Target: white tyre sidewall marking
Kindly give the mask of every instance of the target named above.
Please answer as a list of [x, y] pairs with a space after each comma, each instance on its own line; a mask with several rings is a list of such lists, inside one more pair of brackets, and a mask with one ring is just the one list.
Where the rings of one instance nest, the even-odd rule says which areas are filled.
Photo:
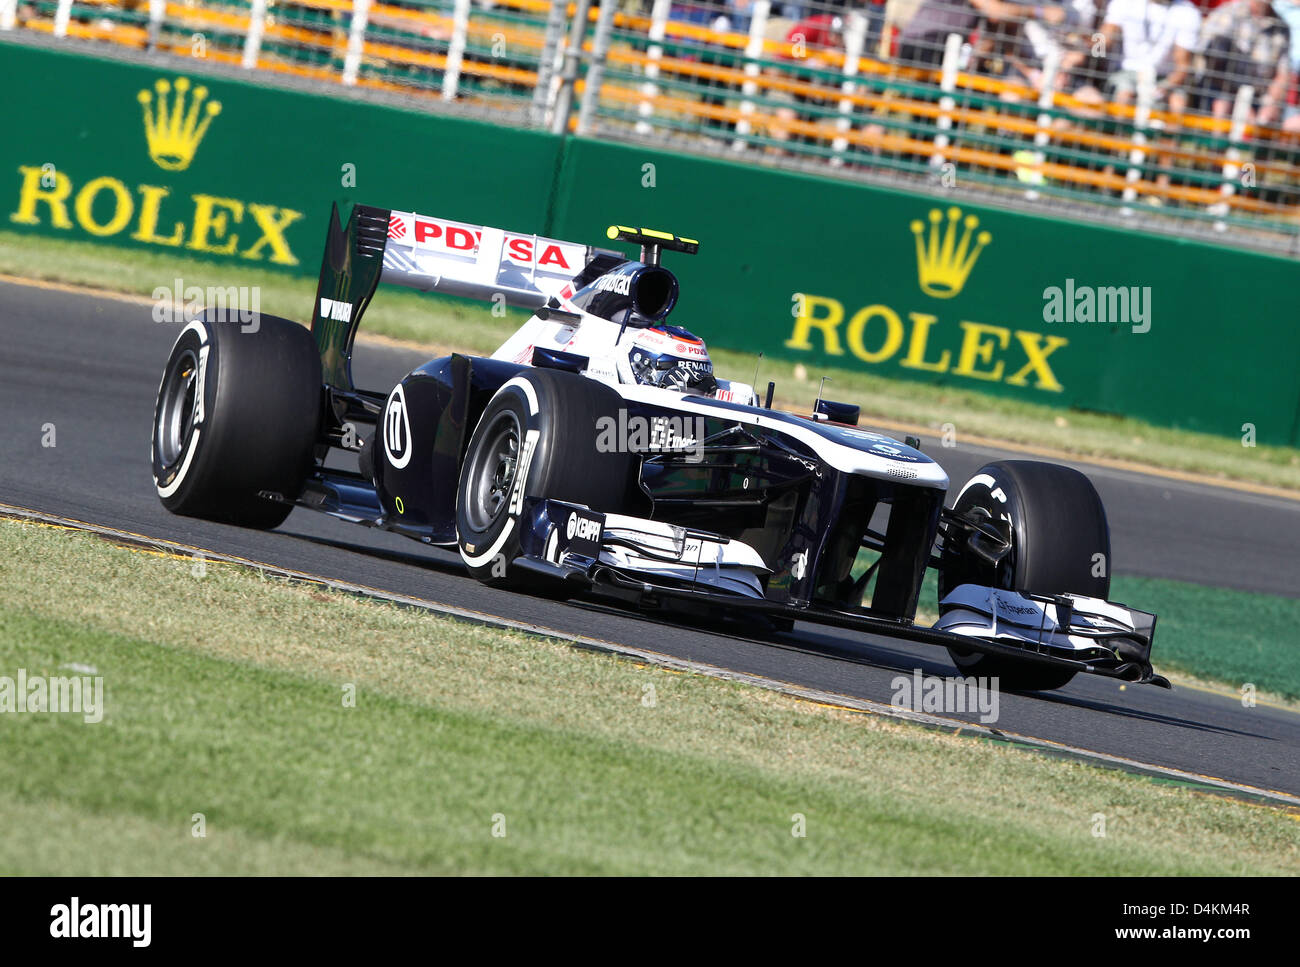
[[200, 344], [206, 346], [208, 343], [208, 333], [206, 323], [201, 320], [194, 320], [188, 324], [178, 337], [177, 342], [187, 334], [192, 331], [196, 333], [200, 341]]
[[[458, 549], [463, 560], [471, 567], [478, 567], [495, 558], [513, 531], [516, 523], [516, 515], [521, 511], [532, 455], [541, 431], [529, 428], [525, 433], [515, 485], [512, 489], [506, 525], [487, 550], [478, 554], [466, 554], [463, 539], [458, 541]], [[535, 416], [539, 411], [539, 404], [535, 389], [529, 380], [517, 376], [503, 384], [496, 396], [510, 387], [518, 387], [527, 399], [530, 415]]]
[[1005, 494], [998, 485], [994, 477], [988, 474], [981, 473], [974, 476], [963, 486], [954, 503], [959, 502], [961, 498], [972, 486], [979, 485], [988, 489], [994, 498], [1005, 504], [1006, 500]]
[[504, 383], [498, 391], [497, 395], [512, 387], [519, 387], [528, 400], [529, 411], [530, 415], [536, 416], [539, 411], [539, 404], [535, 389], [529, 380], [521, 376], [517, 376]]
[[[965, 484], [954, 502], [954, 508], [968, 489], [977, 485], [982, 486], [989, 491], [991, 497], [997, 500], [1005, 507], [1008, 501], [1006, 493], [993, 477], [988, 474], [977, 474]], [[1014, 525], [1011, 515], [1005, 510], [998, 516], [1009, 525]]]
[[[164, 487], [155, 479], [156, 490], [161, 498], [169, 498], [175, 494], [186, 478], [198, 448], [201, 437], [201, 431], [205, 416], [206, 374], [208, 358], [211, 348], [208, 342], [206, 326], [198, 319], [187, 325], [178, 338], [177, 343], [188, 333], [192, 331], [196, 333], [200, 342], [198, 384], [196, 388], [196, 416], [192, 433], [181, 465], [170, 483]], [[164, 387], [160, 384], [159, 397]], [[167, 376], [165, 372], [164, 377], [164, 386]]]
[[522, 512], [523, 502], [527, 492], [527, 481], [540, 432], [536, 429], [528, 429], [525, 434], [515, 481], [511, 491], [508, 512], [511, 516], [515, 516]]
[[495, 558], [513, 530], [516, 522], [514, 517], [508, 517], [505, 526], [489, 549], [480, 554], [472, 555], [466, 553], [463, 542], [458, 540], [458, 547], [462, 558], [466, 564], [472, 567], [478, 567]]
[[200, 430], [196, 428], [192, 434], [190, 444], [186, 452], [183, 463], [170, 484], [166, 486], [157, 486], [157, 492], [161, 498], [170, 498], [182, 484], [190, 467], [198, 446], [201, 434]]
[[[178, 336], [173, 345], [173, 352], [175, 347], [188, 332], [193, 331], [198, 335], [201, 347], [207, 345], [207, 332], [205, 326], [197, 320], [187, 325]], [[168, 373], [165, 369], [157, 394], [160, 397], [166, 382]]]

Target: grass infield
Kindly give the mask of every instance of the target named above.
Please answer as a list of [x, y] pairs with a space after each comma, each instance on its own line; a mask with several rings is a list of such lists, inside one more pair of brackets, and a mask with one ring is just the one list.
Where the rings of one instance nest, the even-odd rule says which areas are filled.
[[[760, 391], [769, 379], [777, 383], [776, 405], [799, 412], [810, 410], [821, 376], [832, 376], [833, 398], [861, 405], [864, 418], [927, 427], [936, 433], [951, 423], [958, 441], [980, 438], [1235, 480], [1300, 491], [1300, 451], [1291, 447], [1243, 446], [1240, 439], [1159, 427], [1132, 419], [1008, 400], [966, 390], [883, 378], [859, 371], [765, 359], [759, 370]], [[261, 311], [304, 322], [314, 297], [315, 281], [164, 254], [0, 231], [0, 274], [79, 284], [148, 297], [158, 287], [172, 288], [177, 277], [196, 286], [259, 286]], [[513, 309], [498, 317], [482, 304], [387, 287], [366, 312], [363, 331], [416, 343], [438, 352], [491, 353], [528, 317]], [[713, 347], [709, 348], [719, 374], [744, 381], [754, 379], [755, 355]], [[708, 341], [707, 323], [683, 318], [679, 321]]]
[[755, 688], [591, 654], [545, 639], [494, 630], [256, 575], [240, 567], [208, 564], [200, 577], [189, 560], [124, 549], [81, 533], [0, 520], [0, 675], [70, 675], [89, 666], [104, 679], [106, 713], [100, 725], [66, 714], [0, 713], [0, 874], [285, 873], [1284, 874], [1300, 864], [1294, 812], [1230, 800], [1095, 767], [797, 700]]

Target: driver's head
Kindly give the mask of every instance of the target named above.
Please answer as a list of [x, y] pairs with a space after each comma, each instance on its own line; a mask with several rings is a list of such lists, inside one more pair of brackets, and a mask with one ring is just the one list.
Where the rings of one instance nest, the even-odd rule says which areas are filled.
[[703, 342], [684, 329], [672, 326], [665, 326], [658, 328], [648, 328], [637, 332], [628, 356], [632, 372], [638, 383], [684, 393], [689, 392], [713, 395], [717, 388], [712, 365]]

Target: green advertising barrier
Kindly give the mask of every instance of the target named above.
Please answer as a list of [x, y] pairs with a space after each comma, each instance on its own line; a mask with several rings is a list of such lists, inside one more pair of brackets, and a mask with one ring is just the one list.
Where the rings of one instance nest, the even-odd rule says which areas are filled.
[[6, 81], [0, 160], [5, 172], [5, 227], [207, 257], [317, 274], [332, 200], [349, 198], [382, 207], [435, 210], [449, 219], [509, 224], [527, 232], [543, 230], [561, 143], [551, 136], [305, 93], [280, 90], [203, 75], [0, 42], [0, 74]]
[[[1295, 443], [1300, 399], [1300, 328], [1297, 317], [1300, 264], [1279, 258], [1042, 218], [729, 162], [575, 139], [566, 146], [564, 186], [550, 230], [562, 237], [591, 238], [608, 218], [656, 226], [701, 240], [698, 256], [670, 260], [683, 291], [674, 319], [717, 345], [899, 377], [982, 390], [1026, 400], [1136, 416], [1158, 423], [1238, 436], [1249, 422], [1262, 442]], [[1124, 322], [1097, 322], [1101, 313]]]
[[719, 346], [794, 360], [969, 388], [1036, 402], [1130, 415], [1163, 424], [1237, 436], [1251, 423], [1261, 443], [1300, 444], [1300, 330], [1294, 317], [1300, 263], [1264, 255], [1015, 213], [739, 163], [482, 124], [182, 71], [0, 43], [0, 66], [12, 92], [39, 76], [39, 96], [8, 97], [3, 108], [6, 227], [62, 237], [94, 239], [315, 275], [331, 200], [344, 199], [596, 243], [611, 222], [666, 229], [701, 240], [700, 255], [668, 258], [684, 286], [674, 320]]

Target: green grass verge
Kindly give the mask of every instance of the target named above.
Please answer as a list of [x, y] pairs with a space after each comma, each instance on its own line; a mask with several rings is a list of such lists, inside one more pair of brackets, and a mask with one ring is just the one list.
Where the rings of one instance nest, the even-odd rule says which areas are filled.
[[1222, 683], [1235, 690], [1250, 682], [1259, 693], [1300, 702], [1300, 655], [1295, 630], [1300, 624], [1300, 600], [1270, 595], [1206, 587], [1162, 579], [1117, 576], [1112, 579], [1111, 599], [1158, 614], [1152, 657], [1158, 669], [1171, 669], [1200, 679]]
[[[835, 398], [859, 404], [865, 416], [938, 428], [952, 422], [958, 438], [983, 437], [1231, 479], [1242, 480], [1300, 491], [1300, 450], [1273, 446], [1243, 447], [1237, 439], [1153, 426], [1138, 420], [1013, 401], [964, 390], [888, 379], [848, 369], [802, 367], [787, 361], [768, 360], [760, 370], [760, 382], [777, 381], [779, 406], [801, 410], [811, 407], [821, 375], [832, 376]], [[314, 281], [152, 252], [0, 232], [0, 273], [102, 287], [116, 291], [147, 295], [178, 277], [193, 285], [259, 285], [262, 311], [302, 321], [314, 295]], [[390, 289], [367, 310], [364, 331], [470, 353], [491, 353], [527, 316], [514, 311], [497, 318], [481, 304]], [[719, 372], [747, 382], [754, 377], [754, 355], [710, 347]]]
[[[0, 873], [732, 873], [1281, 874], [1300, 864], [1294, 817], [1285, 811], [1210, 796], [1095, 767], [798, 701], [767, 691], [590, 654], [547, 640], [482, 628], [210, 564], [196, 577], [190, 561], [126, 550], [84, 534], [0, 521], [0, 675], [69, 675], [66, 664], [90, 665], [104, 678], [107, 713], [97, 726], [70, 715], [0, 715]], [[1105, 839], [1090, 835], [1097, 812], [1107, 815]], [[806, 837], [791, 836], [795, 813], [806, 818]], [[206, 837], [191, 836], [195, 813], [203, 813]], [[343, 705], [346, 684], [356, 685], [355, 708]]]

